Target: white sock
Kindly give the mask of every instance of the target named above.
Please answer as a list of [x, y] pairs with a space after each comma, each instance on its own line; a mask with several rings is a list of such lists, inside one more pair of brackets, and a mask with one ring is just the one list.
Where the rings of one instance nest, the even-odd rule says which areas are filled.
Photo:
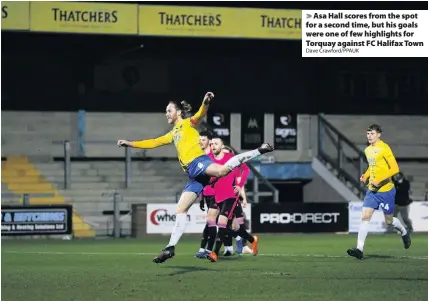
[[224, 247], [224, 254], [228, 251], [232, 253], [233, 253], [233, 246], [226, 246], [228, 247]]
[[201, 249], [200, 247], [199, 252], [204, 252], [206, 250], [202, 248]]
[[231, 170], [252, 159], [260, 155], [262, 155], [261, 154], [258, 149], [253, 150], [249, 151], [236, 155], [227, 161], [224, 165], [228, 167]]
[[239, 236], [237, 236], [236, 239], [236, 241], [240, 241], [242, 238]]
[[181, 214], [177, 214], [176, 217], [176, 222], [172, 232], [168, 246], [174, 246], [177, 244], [181, 237], [184, 232], [187, 225], [187, 215], [188, 214], [185, 213]]
[[407, 231], [398, 218], [394, 217], [393, 216], [393, 221], [392, 225], [396, 230], [400, 231], [402, 236], [406, 235], [407, 233]]
[[251, 248], [250, 248], [247, 246], [246, 245], [243, 249], [243, 253], [248, 254], [252, 254], [252, 252]]
[[362, 223], [360, 225], [358, 234], [357, 247], [359, 250], [363, 251], [365, 240], [368, 232], [369, 222], [370, 221], [362, 221]]

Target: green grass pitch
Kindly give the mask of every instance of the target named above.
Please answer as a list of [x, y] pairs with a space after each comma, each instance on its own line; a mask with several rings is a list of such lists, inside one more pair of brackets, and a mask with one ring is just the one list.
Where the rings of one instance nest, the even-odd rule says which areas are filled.
[[361, 261], [347, 256], [346, 249], [355, 245], [356, 235], [266, 235], [260, 234], [260, 256], [243, 255], [226, 258], [220, 257], [218, 262], [212, 263], [207, 260], [196, 259], [194, 255], [199, 248], [199, 238], [184, 236], [176, 249], [176, 257], [162, 264], [153, 264], [152, 259], [168, 241], [168, 237], [152, 237], [139, 240], [129, 239], [85, 241], [24, 240], [2, 240], [2, 269], [1, 276], [2, 286], [1, 293], [3, 301], [26, 301], [30, 300], [45, 301], [101, 301], [202, 300], [297, 300], [332, 301], [371, 300], [382, 301], [425, 300], [428, 290], [428, 235], [414, 235], [411, 249], [404, 250], [400, 237], [394, 234], [368, 236], [365, 249], [365, 259]]

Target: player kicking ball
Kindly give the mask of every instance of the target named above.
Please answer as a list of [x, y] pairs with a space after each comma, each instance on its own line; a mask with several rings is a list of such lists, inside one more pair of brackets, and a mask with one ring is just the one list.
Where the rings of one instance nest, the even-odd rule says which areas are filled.
[[168, 122], [172, 127], [171, 131], [160, 137], [138, 141], [118, 140], [117, 145], [120, 147], [130, 147], [144, 149], [151, 149], [169, 144], [174, 143], [176, 148], [179, 162], [183, 170], [188, 175], [188, 182], [184, 188], [177, 205], [175, 225], [171, 234], [170, 241], [160, 254], [152, 260], [156, 263], [162, 263], [175, 256], [175, 248], [183, 234], [187, 225], [187, 212], [201, 193], [204, 187], [209, 184], [212, 177], [219, 178], [226, 176], [244, 163], [256, 157], [274, 150], [270, 144], [264, 143], [257, 149], [243, 153], [233, 157], [223, 165], [215, 163], [205, 154], [200, 145], [200, 140], [197, 128], [207, 113], [210, 103], [214, 97], [213, 92], [206, 92], [201, 106], [197, 113], [188, 118], [185, 113], [191, 111], [191, 106], [185, 101], [180, 102], [170, 101], [167, 106], [165, 116]]
[[368, 189], [364, 199], [362, 214], [362, 221], [358, 233], [357, 248], [352, 248], [347, 250], [348, 255], [361, 259], [363, 258], [363, 250], [369, 226], [370, 221], [375, 210], [380, 208], [383, 211], [386, 224], [391, 225], [401, 233], [403, 243], [406, 250], [411, 247], [411, 239], [409, 234], [398, 218], [393, 217], [395, 201], [396, 190], [392, 181], [392, 177], [399, 172], [399, 168], [395, 158], [388, 144], [387, 144], [380, 139], [382, 131], [380, 125], [372, 124], [367, 128], [367, 138], [370, 145], [365, 149], [365, 153], [369, 166], [366, 172], [361, 176], [360, 181], [364, 183], [369, 180]]

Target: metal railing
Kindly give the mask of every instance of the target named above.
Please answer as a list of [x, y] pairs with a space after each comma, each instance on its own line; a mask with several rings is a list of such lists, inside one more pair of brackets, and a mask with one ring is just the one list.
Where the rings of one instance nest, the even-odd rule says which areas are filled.
[[318, 114], [318, 158], [324, 162], [329, 164], [333, 172], [337, 177], [340, 180], [345, 184], [351, 185], [354, 192], [358, 197], [363, 197], [365, 193], [365, 189], [364, 184], [359, 181], [360, 176], [364, 173], [367, 167], [366, 159], [363, 151], [359, 148], [328, 121], [326, 119], [323, 114]]
[[[64, 185], [65, 189], [71, 189], [71, 170], [72, 166], [71, 161], [71, 144], [79, 142], [72, 142], [68, 140], [63, 141], [64, 147]], [[132, 180], [131, 165], [132, 161], [131, 154], [131, 149], [125, 146], [124, 151], [124, 155], [125, 159], [124, 168], [125, 169], [124, 178], [125, 188], [129, 188]], [[92, 141], [89, 143], [107, 144], [115, 146], [109, 141]]]
[[30, 200], [33, 198], [48, 198], [56, 196], [52, 193], [31, 193], [25, 194], [5, 193], [1, 193], [2, 200], [4, 200], [4, 198], [19, 199], [23, 200], [22, 201], [22, 205], [25, 206], [30, 204]]
[[[108, 211], [107, 212], [103, 212], [104, 215], [110, 215], [110, 212], [113, 217], [113, 227], [112, 236], [116, 238], [118, 238], [122, 236], [122, 227], [121, 223], [126, 217], [130, 216], [132, 212], [130, 208], [125, 214], [120, 214], [123, 212], [119, 209], [122, 202], [123, 204], [123, 197], [120, 193], [116, 192], [113, 193], [103, 193], [102, 196], [112, 198], [113, 204], [113, 208], [112, 212]], [[123, 217], [121, 216], [124, 215]]]
[[[253, 197], [254, 202], [258, 203], [260, 198], [264, 196], [272, 196], [274, 202], [279, 203], [279, 193], [277, 189], [265, 178], [259, 172], [250, 162], [246, 162], [252, 172], [254, 176], [253, 183], [253, 190], [248, 192], [246, 196]], [[72, 185], [71, 180], [71, 170], [72, 166], [71, 161], [71, 149], [72, 151], [71, 143], [79, 143], [77, 140], [76, 142], [67, 140], [63, 141], [64, 147], [64, 185], [65, 189], [70, 189]], [[125, 146], [124, 151], [125, 162], [124, 167], [125, 171], [124, 176], [125, 188], [129, 188], [131, 184], [132, 180], [131, 175], [131, 164], [132, 162], [131, 149]], [[89, 141], [88, 143], [106, 144], [107, 143], [111, 144], [113, 142], [101, 141]], [[266, 185], [270, 191], [260, 191], [260, 184]], [[203, 125], [208, 129], [213, 130], [207, 125]], [[236, 154], [238, 152], [232, 147], [232, 148]]]

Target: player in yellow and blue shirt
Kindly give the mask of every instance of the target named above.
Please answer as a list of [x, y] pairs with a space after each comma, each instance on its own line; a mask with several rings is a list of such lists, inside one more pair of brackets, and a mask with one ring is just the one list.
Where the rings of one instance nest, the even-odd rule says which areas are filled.
[[134, 141], [120, 140], [117, 142], [118, 146], [127, 146], [137, 148], [148, 149], [157, 147], [174, 142], [178, 155], [178, 159], [182, 168], [187, 174], [189, 178], [177, 205], [176, 214], [176, 223], [172, 232], [169, 244], [153, 261], [157, 263], [161, 263], [175, 255], [175, 246], [184, 232], [187, 221], [187, 211], [195, 201], [212, 177], [219, 178], [227, 175], [234, 169], [244, 163], [262, 154], [273, 151], [273, 147], [269, 143], [264, 143], [257, 149], [239, 154], [232, 158], [223, 165], [215, 163], [204, 153], [199, 144], [199, 134], [196, 128], [201, 122], [206, 115], [210, 103], [214, 97], [214, 93], [208, 92], [204, 97], [202, 105], [196, 114], [189, 118], [186, 118], [185, 113], [190, 111], [191, 107], [184, 101], [180, 103], [171, 101], [166, 108], [166, 116], [168, 123], [173, 125], [173, 129], [165, 135], [157, 138], [140, 141]]
[[369, 166], [366, 172], [361, 176], [360, 181], [365, 183], [369, 180], [367, 194], [364, 199], [362, 217], [362, 222], [360, 226], [358, 234], [357, 247], [346, 250], [348, 254], [359, 259], [363, 259], [363, 250], [365, 241], [368, 231], [369, 223], [375, 210], [379, 209], [383, 211], [386, 224], [391, 225], [401, 233], [404, 246], [407, 250], [411, 244], [410, 236], [399, 220], [393, 216], [395, 203], [395, 195], [396, 191], [392, 179], [393, 176], [399, 172], [399, 168], [395, 158], [388, 144], [387, 144], [380, 139], [382, 131], [380, 125], [372, 124], [367, 128], [367, 138], [370, 145], [365, 149], [365, 153]]

